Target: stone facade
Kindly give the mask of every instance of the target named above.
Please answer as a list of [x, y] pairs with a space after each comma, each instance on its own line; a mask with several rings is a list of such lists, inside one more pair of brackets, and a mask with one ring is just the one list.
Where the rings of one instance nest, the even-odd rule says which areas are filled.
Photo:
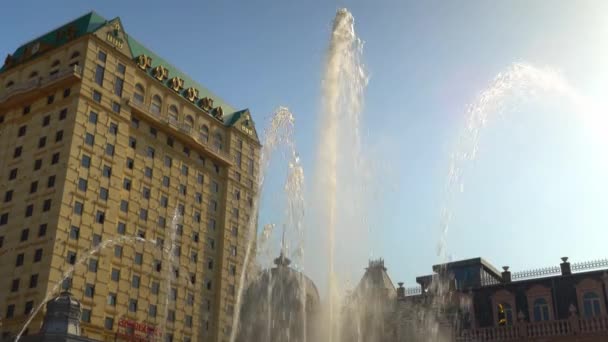
[[[154, 327], [169, 340], [190, 341], [226, 341], [230, 335], [239, 276], [243, 269], [249, 224], [257, 219], [253, 204], [257, 194], [260, 146], [249, 110], [234, 109], [127, 34], [119, 18], [108, 20], [94, 13], [89, 13], [25, 44], [7, 57], [0, 74], [0, 256], [5, 262], [0, 263], [0, 314], [2, 318], [1, 334], [5, 337], [17, 334], [32, 311], [49, 294], [68, 289], [82, 305], [82, 336], [102, 340], [114, 340], [117, 334], [136, 327]], [[173, 231], [178, 235], [173, 250], [175, 266], [162, 261]], [[41, 329], [43, 315], [40, 311], [28, 328], [31, 333]], [[165, 285], [166, 273], [174, 276], [170, 290]], [[180, 214], [179, 222], [173, 228], [172, 218], [177, 210]], [[73, 274], [66, 273], [74, 264], [77, 268]], [[149, 242], [133, 242], [136, 237]], [[108, 246], [96, 253], [97, 246]], [[164, 301], [171, 298], [167, 309]]]

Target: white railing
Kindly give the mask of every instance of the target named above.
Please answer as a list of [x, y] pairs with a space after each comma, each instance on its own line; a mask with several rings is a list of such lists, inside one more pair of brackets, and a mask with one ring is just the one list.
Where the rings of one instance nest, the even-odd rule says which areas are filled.
[[554, 320], [528, 323], [523, 321], [512, 326], [492, 327], [463, 330], [458, 334], [457, 341], [466, 342], [485, 342], [508, 341], [536, 338], [547, 338], [559, 336], [584, 335], [608, 335], [608, 316], [600, 316], [602, 317], [584, 318], [572, 317], [568, 319], [560, 320]]

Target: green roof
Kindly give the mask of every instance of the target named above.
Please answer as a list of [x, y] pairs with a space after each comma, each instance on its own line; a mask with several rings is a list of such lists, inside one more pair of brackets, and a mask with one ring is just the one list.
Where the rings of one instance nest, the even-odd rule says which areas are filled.
[[224, 122], [228, 125], [233, 115], [236, 110], [211, 92], [205, 87], [193, 80], [187, 75], [172, 65], [139, 42], [127, 34], [128, 44], [131, 52], [134, 59], [141, 55], [145, 55], [151, 58], [152, 63], [147, 73], [152, 78], [152, 70], [158, 66], [164, 66], [168, 71], [168, 75], [167, 80], [163, 82], [165, 86], [169, 87], [168, 81], [174, 77], [178, 77], [184, 81], [183, 88], [180, 95], [184, 96], [185, 89], [192, 87], [198, 89], [199, 93], [199, 98], [203, 98], [208, 97], [214, 99], [214, 106], [221, 106], [225, 114], [224, 117]]
[[[22, 63], [28, 60], [34, 59], [43, 54], [45, 50], [41, 50], [39, 54], [35, 54], [26, 59], [22, 58], [26, 50], [32, 43], [37, 42], [49, 48], [53, 48], [58, 47], [66, 43], [70, 40], [80, 37], [86, 34], [94, 32], [101, 27], [108, 21], [93, 11], [87, 14], [78, 18], [20, 46], [10, 57], [18, 63]], [[6, 64], [0, 68], [0, 73], [8, 69]], [[67, 34], [61, 34], [67, 32], [72, 27], [72, 38]]]
[[[0, 69], [0, 74], [13, 66], [36, 58], [44, 54], [44, 52], [62, 45], [69, 41], [94, 32], [103, 27], [109, 22], [113, 21], [120, 18], [113, 19], [109, 21], [95, 12], [90, 12], [62, 26], [24, 44], [17, 49], [10, 57], [13, 61], [12, 65], [5, 63]], [[130, 36], [125, 32], [131, 54], [134, 60], [141, 55], [146, 55], [152, 59], [152, 66], [145, 72], [151, 77], [153, 77], [151, 73], [154, 67], [161, 65], [168, 70], [168, 79], [162, 82], [165, 86], [169, 87], [169, 80], [174, 77], [178, 77], [184, 81], [183, 90], [179, 94], [185, 98], [185, 90], [191, 87], [199, 90], [199, 98], [203, 98], [207, 97], [212, 99], [215, 107], [221, 106], [224, 113], [223, 119], [225, 125], [230, 126], [234, 124], [247, 110], [242, 110], [237, 112], [234, 108], [217, 96], [212, 93], [205, 87], [198, 83], [136, 40]], [[31, 47], [34, 43], [40, 43], [40, 48], [39, 52], [31, 56], [25, 57], [27, 49]]]

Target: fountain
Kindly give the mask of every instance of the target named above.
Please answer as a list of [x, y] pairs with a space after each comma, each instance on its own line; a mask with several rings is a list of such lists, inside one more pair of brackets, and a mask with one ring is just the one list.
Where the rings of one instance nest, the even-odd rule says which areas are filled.
[[[354, 28], [354, 17], [345, 9], [339, 9], [335, 17], [327, 55], [323, 85], [323, 103], [317, 173], [318, 184], [316, 201], [320, 210], [320, 226], [327, 228], [328, 250], [328, 278], [329, 284], [328, 299], [328, 341], [339, 340], [339, 312], [341, 293], [339, 282], [340, 278], [335, 269], [343, 269], [349, 261], [352, 262], [353, 251], [359, 253], [367, 247], [359, 243], [366, 240], [365, 212], [360, 202], [364, 198], [361, 186], [363, 182], [359, 130], [359, 123], [364, 89], [368, 82], [360, 60], [363, 46], [362, 42], [357, 38]], [[335, 236], [350, 236], [351, 249], [341, 251], [342, 258], [337, 257], [335, 245]]]

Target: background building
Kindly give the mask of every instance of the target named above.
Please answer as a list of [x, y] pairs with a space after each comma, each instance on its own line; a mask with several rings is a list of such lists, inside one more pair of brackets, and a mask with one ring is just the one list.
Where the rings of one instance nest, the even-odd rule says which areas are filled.
[[[400, 282], [395, 296], [381, 295], [382, 300], [377, 300], [379, 294], [390, 292], [391, 284], [384, 266], [372, 261], [355, 292], [358, 298], [354, 306], [345, 310], [351, 314], [342, 320], [349, 323], [360, 321], [356, 329], [346, 329], [357, 336], [343, 334], [344, 340], [352, 340], [358, 337], [373, 336], [364, 340], [384, 341], [447, 341], [473, 342], [496, 341], [569, 341], [596, 342], [608, 340], [608, 260], [604, 260], [571, 264], [567, 258], [562, 258], [561, 265], [534, 270], [511, 273], [506, 265], [501, 273], [481, 257], [433, 266], [434, 274], [415, 278], [421, 286], [407, 289]], [[375, 288], [383, 291], [361, 291], [361, 284], [376, 284]]]
[[[184, 341], [223, 341], [229, 337], [239, 276], [243, 266], [248, 222], [258, 219], [253, 211], [260, 146], [249, 110], [237, 111], [128, 35], [119, 19], [107, 20], [94, 13], [89, 13], [23, 45], [7, 57], [0, 71], [0, 255], [0, 313], [2, 317], [2, 336], [6, 337], [17, 333], [33, 309], [43, 301], [47, 292], [69, 290], [82, 306], [81, 336], [98, 340], [113, 340], [135, 324], [150, 326], [169, 339]], [[33, 333], [40, 329], [43, 315], [41, 311], [28, 328]], [[161, 250], [169, 248], [173, 234], [176, 243], [170, 259]], [[62, 281], [62, 274], [76, 263], [74, 275]], [[128, 236], [137, 236], [155, 243], [128, 242]], [[98, 246], [105, 247], [88, 259], [82, 257]], [[172, 276], [171, 286], [166, 286], [167, 274]], [[180, 216], [172, 225], [172, 219], [176, 211]], [[121, 243], [106, 245], [111, 239]]]

